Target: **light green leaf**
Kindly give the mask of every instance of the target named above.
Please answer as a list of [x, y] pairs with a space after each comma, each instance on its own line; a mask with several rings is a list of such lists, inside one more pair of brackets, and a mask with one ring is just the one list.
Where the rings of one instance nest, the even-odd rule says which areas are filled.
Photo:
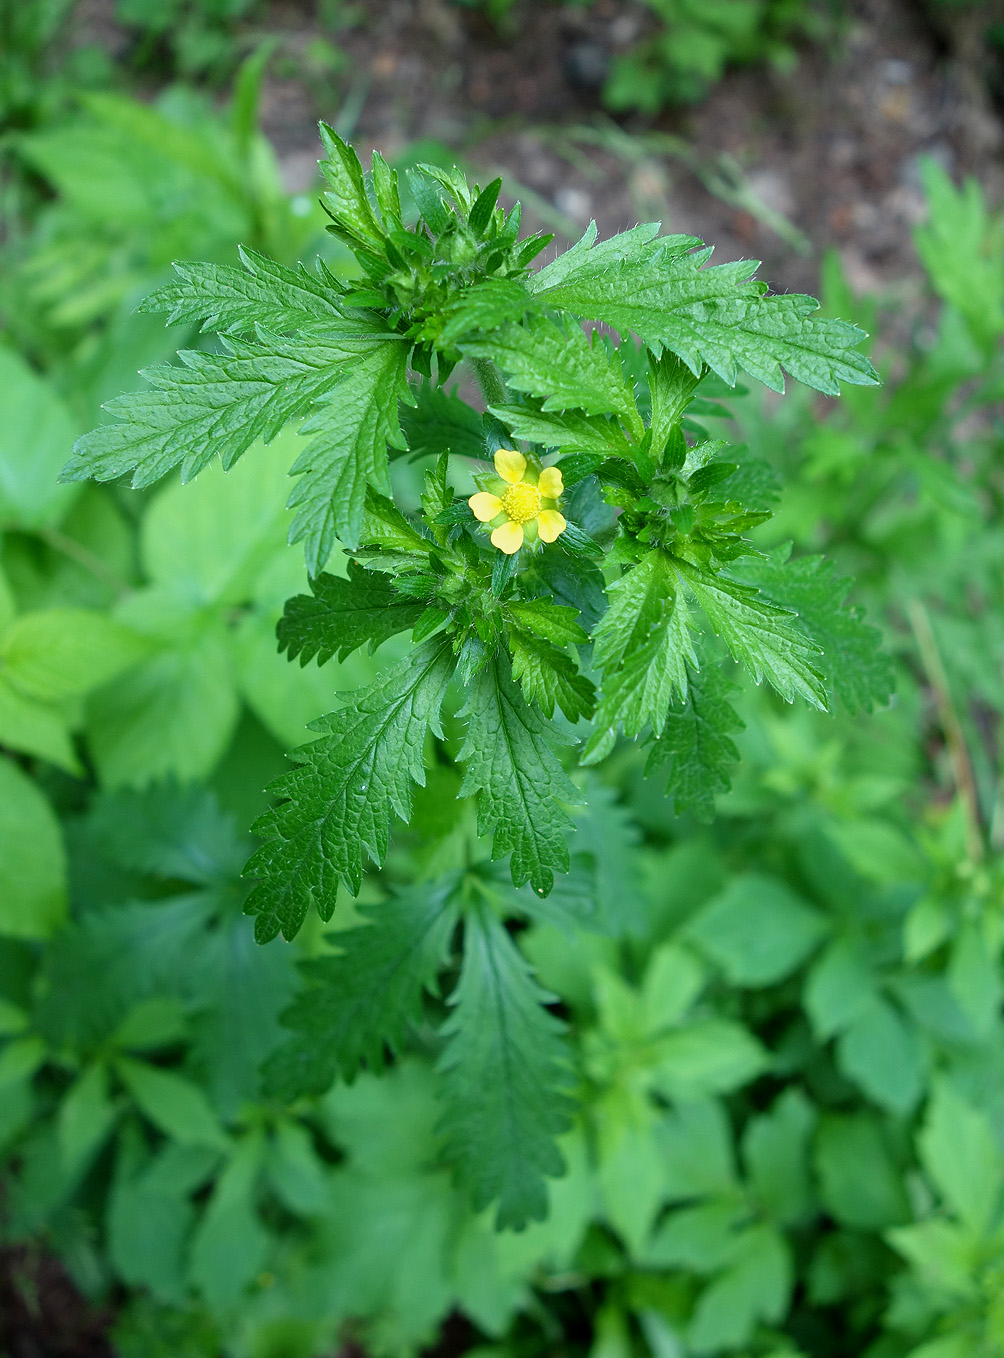
[[63, 1097], [57, 1116], [57, 1130], [64, 1172], [72, 1176], [82, 1169], [100, 1147], [111, 1130], [118, 1112], [110, 1096], [108, 1071], [103, 1062], [96, 1062], [84, 1071]]
[[10, 683], [4, 675], [0, 673], [0, 743], [10, 749], [40, 757], [78, 776], [82, 771], [71, 738], [69, 716], [64, 706], [46, 703], [27, 697]]
[[818, 1038], [824, 1041], [852, 1024], [868, 1006], [875, 994], [875, 977], [864, 956], [862, 945], [854, 937], [839, 937], [831, 943], [812, 966], [806, 980], [803, 1002]]
[[902, 1114], [909, 1112], [921, 1097], [927, 1065], [926, 1054], [913, 1024], [887, 1000], [875, 996], [865, 1004], [843, 1033], [837, 1047], [838, 1061], [843, 1072], [858, 1084], [872, 1101], [891, 1112]]
[[255, 1208], [255, 1200], [266, 1147], [260, 1132], [254, 1131], [244, 1137], [218, 1180], [192, 1240], [188, 1279], [199, 1291], [212, 1312], [219, 1316], [227, 1314], [239, 1301], [243, 1292], [261, 1270], [266, 1255], [268, 1236]]
[[907, 1221], [912, 1214], [903, 1179], [893, 1159], [884, 1130], [878, 1119], [866, 1112], [846, 1115], [827, 1115], [821, 1119], [816, 1139], [815, 1162], [823, 1204], [836, 1220], [850, 1227], [870, 1231]]
[[[205, 777], [216, 764], [231, 739], [239, 713], [230, 648], [222, 632], [212, 628], [196, 638], [165, 640], [164, 648], [89, 697], [87, 708], [87, 735], [102, 781], [106, 786], [140, 785], [171, 775], [183, 781]], [[138, 618], [139, 598], [136, 609], [130, 610], [129, 619]]]
[[202, 1089], [181, 1074], [120, 1056], [115, 1062], [115, 1069], [142, 1112], [158, 1129], [181, 1144], [223, 1149], [228, 1145], [226, 1136]]
[[37, 785], [12, 761], [0, 757], [0, 935], [29, 939], [47, 938], [64, 922], [67, 910], [67, 873], [65, 852], [59, 823], [49, 803]]
[[763, 1046], [743, 1026], [728, 1019], [709, 1018], [679, 1029], [662, 1038], [654, 1047], [656, 1062], [654, 1075], [658, 1088], [670, 1098], [695, 1099], [739, 1088], [760, 1074], [769, 1064], [769, 1056]]
[[807, 1163], [810, 1136], [815, 1124], [815, 1108], [797, 1086], [790, 1086], [775, 1100], [771, 1110], [747, 1121], [742, 1142], [743, 1156], [751, 1184], [758, 1199], [776, 1222], [793, 1226], [804, 1219], [812, 1207], [813, 1198]]
[[287, 467], [302, 445], [292, 430], [283, 430], [268, 447], [258, 443], [251, 450], [252, 456], [226, 471], [219, 464], [209, 465], [195, 483], [188, 486], [173, 478], [154, 497], [143, 518], [140, 537], [141, 556], [146, 575], [153, 584], [167, 588], [192, 611], [210, 605], [233, 607], [257, 598], [265, 582], [278, 571], [282, 575], [275, 592], [282, 598], [305, 581], [300, 555], [286, 546], [291, 516], [283, 507], [291, 487]]
[[686, 934], [718, 965], [733, 984], [758, 987], [773, 984], [793, 971], [819, 943], [827, 930], [824, 918], [787, 887], [783, 881], [762, 875], [746, 874], [733, 878], [723, 892], [706, 905], [686, 926]]
[[653, 1134], [665, 1168], [664, 1188], [667, 1198], [681, 1200], [708, 1195], [728, 1195], [735, 1189], [736, 1179], [731, 1130], [728, 1117], [721, 1103], [714, 1100], [681, 1102], [663, 1116]]
[[989, 1117], [964, 1099], [946, 1078], [936, 1081], [918, 1143], [925, 1168], [939, 1189], [946, 1203], [972, 1233], [979, 1236], [989, 1227], [995, 1209], [996, 1195], [1004, 1176], [1004, 1160], [995, 1138]]
[[787, 1312], [793, 1284], [793, 1265], [790, 1249], [784, 1237], [768, 1224], [749, 1227], [736, 1243], [730, 1265], [700, 1294], [688, 1332], [689, 1342], [697, 1352], [737, 1347], [751, 1340], [757, 1322], [779, 1323]]
[[31, 531], [60, 522], [80, 489], [57, 484], [59, 473], [67, 458], [75, 433], [71, 417], [55, 389], [10, 348], [0, 348], [0, 525]]
[[55, 608], [21, 614], [0, 638], [0, 661], [5, 677], [23, 696], [47, 702], [54, 702], [84, 693], [106, 682], [149, 653], [150, 645], [140, 635], [104, 614], [84, 609]]

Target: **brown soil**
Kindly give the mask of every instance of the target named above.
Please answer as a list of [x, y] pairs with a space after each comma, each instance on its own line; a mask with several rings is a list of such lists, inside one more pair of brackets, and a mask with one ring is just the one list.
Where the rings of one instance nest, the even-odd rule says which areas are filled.
[[82, 1297], [59, 1261], [30, 1246], [0, 1247], [0, 1352], [7, 1358], [114, 1358], [114, 1352], [105, 1335], [111, 1317], [108, 1311], [95, 1309]]
[[[599, 0], [588, 10], [529, 0], [516, 10], [510, 38], [497, 33], [482, 15], [438, 0], [372, 0], [352, 6], [363, 22], [329, 37], [348, 57], [348, 71], [324, 82], [272, 77], [265, 94], [264, 124], [280, 153], [289, 188], [303, 191], [313, 183], [317, 150], [315, 118], [339, 119], [362, 153], [374, 146], [391, 156], [418, 139], [433, 139], [457, 151], [487, 179], [497, 172], [524, 188], [525, 221], [575, 236], [594, 216], [603, 235], [642, 219], [660, 218], [666, 229], [696, 233], [717, 244], [719, 260], [752, 255], [764, 261], [764, 274], [781, 290], [814, 290], [822, 251], [835, 246], [854, 285], [861, 291], [902, 278], [915, 269], [910, 230], [924, 214], [918, 165], [929, 154], [955, 175], [974, 174], [997, 202], [1004, 193], [1004, 125], [979, 71], [979, 38], [991, 6], [969, 25], [955, 18], [949, 35], [935, 31], [917, 0], [848, 0], [840, 30], [822, 45], [805, 49], [795, 70], [750, 69], [729, 74], [699, 107], [649, 120], [603, 115], [596, 79], [608, 57], [638, 36], [640, 7], [631, 0]], [[304, 54], [318, 31], [299, 7], [272, 7], [269, 25], [281, 27], [285, 51]]]

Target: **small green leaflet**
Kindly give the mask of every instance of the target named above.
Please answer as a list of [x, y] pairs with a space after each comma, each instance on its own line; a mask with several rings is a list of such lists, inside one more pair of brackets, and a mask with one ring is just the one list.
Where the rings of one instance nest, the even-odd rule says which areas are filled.
[[298, 657], [302, 667], [316, 657], [319, 666], [334, 657], [342, 661], [352, 652], [368, 642], [373, 649], [393, 635], [413, 627], [424, 610], [424, 603], [403, 597], [395, 592], [386, 576], [363, 568], [356, 561], [349, 561], [347, 579], [323, 573], [311, 582], [312, 595], [298, 595], [288, 599], [276, 629], [280, 651], [287, 651], [290, 660]]
[[463, 965], [457, 988], [449, 1000], [454, 1010], [441, 1031], [449, 1039], [441, 1060], [447, 1148], [463, 1181], [470, 1185], [476, 1211], [497, 1200], [496, 1229], [519, 1229], [546, 1216], [548, 1199], [545, 1177], [560, 1175], [566, 1168], [554, 1138], [570, 1126], [572, 1105], [567, 1093], [571, 1081], [561, 1024], [542, 1006], [551, 999], [533, 980], [530, 969], [499, 920], [487, 907], [470, 911], [465, 920]]
[[649, 722], [658, 735], [675, 694], [685, 698], [687, 679], [686, 660], [696, 664], [690, 633], [690, 616], [672, 562], [664, 552], [653, 550], [609, 587], [610, 605], [594, 631], [594, 661], [604, 674], [601, 699], [595, 718], [595, 732], [587, 745], [582, 763], [596, 763], [612, 750], [618, 726], [629, 736], [637, 736]]
[[647, 553], [638, 564], [610, 585], [608, 592], [609, 606], [593, 633], [595, 664], [606, 672], [615, 669], [628, 653], [643, 644], [652, 629], [661, 619], [667, 602], [676, 593], [676, 577], [669, 559], [662, 552], [654, 550]]
[[63, 480], [110, 480], [132, 470], [134, 487], [148, 486], [180, 463], [184, 482], [191, 479], [217, 456], [228, 469], [259, 437], [269, 442], [281, 428], [339, 380], [363, 356], [387, 345], [364, 332], [302, 341], [272, 336], [263, 341], [228, 340], [226, 354], [181, 351], [181, 366], [163, 364], [142, 373], [152, 387], [112, 399], [105, 407], [121, 422], [102, 425], [77, 440], [72, 460], [63, 473]]
[[635, 436], [640, 438], [644, 432], [630, 383], [625, 379], [617, 353], [608, 349], [598, 336], [587, 337], [579, 325], [573, 323], [564, 330], [551, 320], [542, 319], [529, 326], [511, 324], [485, 335], [481, 341], [464, 344], [465, 355], [493, 359], [506, 375], [510, 386], [542, 400], [541, 410], [548, 412], [577, 408], [589, 414], [613, 414], [622, 418]]
[[413, 886], [379, 903], [360, 907], [368, 923], [327, 936], [340, 952], [308, 960], [301, 969], [308, 983], [282, 1018], [295, 1035], [274, 1053], [263, 1068], [267, 1093], [288, 1102], [302, 1096], [323, 1094], [337, 1076], [351, 1081], [364, 1063], [372, 1069], [382, 1069], [386, 1048], [398, 1053], [410, 1023], [420, 1017], [422, 990], [432, 990], [457, 920], [456, 877], [450, 876], [436, 882]]
[[588, 764], [596, 762], [610, 750], [618, 723], [627, 737], [637, 737], [648, 724], [657, 736], [661, 733], [674, 698], [686, 698], [688, 681], [687, 662], [696, 665], [689, 610], [680, 590], [677, 586], [666, 599], [664, 612], [644, 644], [631, 649], [620, 666], [604, 679], [602, 696], [596, 715], [596, 733], [588, 744], [582, 762]]
[[517, 438], [528, 440], [546, 449], [560, 449], [565, 452], [584, 452], [606, 457], [618, 455], [627, 458], [632, 458], [632, 446], [615, 420], [602, 416], [590, 416], [574, 411], [558, 414], [536, 410], [531, 402], [524, 406], [511, 405], [490, 407], [490, 412], [505, 424]]
[[673, 801], [675, 815], [690, 809], [700, 820], [711, 821], [714, 817], [714, 794], [730, 790], [730, 769], [739, 761], [739, 753], [730, 735], [743, 729], [743, 724], [731, 706], [730, 695], [738, 690], [717, 665], [707, 663], [699, 672], [693, 669], [689, 671], [686, 701], [668, 712], [662, 733], [652, 746], [646, 767], [646, 777], [661, 769], [668, 775], [667, 794]]
[[295, 512], [290, 531], [290, 543], [303, 540], [308, 571], [313, 576], [323, 567], [339, 537], [350, 549], [358, 546], [362, 537], [367, 489], [391, 496], [388, 446], [404, 447], [398, 419], [398, 402], [409, 395], [406, 376], [407, 346], [385, 342], [360, 355], [300, 429], [301, 434], [315, 436], [296, 460], [290, 474], [300, 477], [287, 503]]
[[528, 702], [537, 704], [548, 718], [552, 716], [556, 704], [570, 721], [591, 715], [595, 696], [592, 683], [582, 674], [563, 646], [588, 643], [588, 636], [575, 620], [575, 610], [539, 600], [510, 604], [505, 609], [513, 676], [519, 683]]
[[200, 323], [203, 331], [253, 335], [259, 326], [273, 333], [285, 333], [322, 326], [344, 327], [347, 320], [338, 303], [342, 287], [329, 274], [326, 279], [310, 274], [301, 263], [295, 270], [284, 267], [257, 252], [238, 247], [243, 268], [209, 263], [174, 263], [179, 280], [163, 285], [139, 304], [138, 312], [167, 313], [168, 325], [179, 322]]
[[334, 223], [333, 232], [353, 249], [358, 248], [380, 255], [383, 251], [385, 234], [367, 194], [363, 170], [354, 149], [340, 138], [328, 125], [322, 122], [319, 131], [328, 158], [318, 162], [331, 190], [323, 194]]
[[[705, 268], [711, 249], [683, 253], [676, 238], [667, 238], [620, 258], [613, 252], [606, 268], [567, 267], [548, 278], [544, 269], [533, 279], [534, 294], [545, 303], [635, 334], [658, 354], [665, 348], [680, 356], [697, 376], [705, 364], [732, 386], [741, 367], [773, 390], [784, 391], [782, 366], [793, 376], [819, 391], [838, 395], [840, 382], [873, 386], [879, 380], [869, 360], [856, 349], [866, 334], [847, 322], [813, 317], [819, 303], [807, 296], [764, 296], [767, 285], [752, 278], [758, 263], [743, 261]], [[582, 257], [584, 261], [599, 254], [601, 246]], [[613, 246], [621, 237], [603, 244]]]
[[522, 284], [514, 279], [488, 278], [464, 288], [444, 309], [445, 322], [439, 330], [437, 347], [448, 348], [462, 341], [467, 335], [494, 329], [510, 321], [519, 321], [533, 304], [533, 299]]
[[529, 284], [534, 294], [547, 296], [549, 302], [556, 288], [572, 285], [587, 286], [607, 278], [611, 272], [627, 265], [639, 267], [648, 265], [655, 259], [667, 259], [686, 252], [702, 244], [699, 238], [680, 235], [658, 238], [659, 222], [643, 223], [596, 244], [597, 228], [594, 220], [589, 225], [580, 240], [531, 277]]
[[407, 821], [411, 813], [411, 783], [424, 784], [423, 746], [428, 731], [440, 735], [440, 707], [455, 664], [449, 643], [438, 637], [425, 643], [344, 707], [313, 724], [323, 737], [291, 753], [297, 767], [277, 780], [270, 789], [282, 800], [259, 819], [252, 829], [267, 842], [253, 855], [244, 872], [255, 879], [245, 911], [256, 916], [255, 935], [263, 943], [281, 931], [288, 940], [296, 935], [312, 904], [324, 920], [331, 917], [339, 880], [355, 895], [360, 888], [364, 854], [380, 864], [386, 852], [392, 812]]
[[851, 712], [872, 710], [873, 706], [886, 704], [895, 682], [889, 657], [881, 650], [882, 638], [878, 630], [864, 622], [860, 610], [844, 603], [852, 582], [835, 574], [834, 564], [819, 556], [788, 560], [789, 547], [767, 558], [746, 558], [731, 569], [732, 573], [760, 591], [763, 597], [796, 610], [799, 618], [792, 624], [822, 647], [820, 666], [828, 686]]
[[757, 684], [765, 677], [788, 702], [798, 693], [821, 710], [827, 710], [826, 688], [818, 668], [820, 648], [799, 629], [793, 612], [772, 602], [750, 586], [732, 580], [722, 574], [707, 575], [689, 563], [679, 562], [679, 569], [716, 634], [724, 639], [735, 659], [746, 665]]
[[511, 851], [511, 875], [517, 887], [529, 881], [538, 893], [545, 896], [553, 887], [553, 871], [566, 872], [570, 862], [565, 832], [572, 822], [558, 800], [573, 804], [581, 803], [581, 794], [568, 779], [548, 741], [564, 739], [530, 708], [514, 685], [503, 657], [495, 656], [473, 680], [463, 713], [469, 720], [467, 736], [459, 757], [466, 766], [460, 796], [478, 794], [478, 833], [483, 834], [494, 826], [492, 858], [499, 858]]

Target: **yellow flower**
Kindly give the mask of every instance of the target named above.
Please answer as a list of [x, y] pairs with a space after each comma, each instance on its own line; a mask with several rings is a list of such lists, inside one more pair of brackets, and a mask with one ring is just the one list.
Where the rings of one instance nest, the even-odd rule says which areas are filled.
[[554, 467], [545, 468], [536, 478], [528, 469], [526, 458], [516, 450], [499, 449], [494, 456], [495, 467], [501, 481], [498, 487], [502, 494], [481, 491], [471, 496], [468, 502], [476, 518], [483, 523], [492, 523], [499, 520], [491, 534], [491, 543], [508, 556], [517, 553], [527, 539], [551, 543], [567, 528], [566, 521], [555, 505], [563, 490], [561, 471]]

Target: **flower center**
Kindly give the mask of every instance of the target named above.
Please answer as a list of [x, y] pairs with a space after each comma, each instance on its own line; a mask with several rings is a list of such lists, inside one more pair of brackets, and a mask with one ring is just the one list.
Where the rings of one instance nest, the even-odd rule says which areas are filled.
[[536, 518], [541, 511], [541, 495], [536, 487], [524, 482], [520, 482], [509, 487], [501, 498], [504, 510], [511, 521], [521, 524]]

